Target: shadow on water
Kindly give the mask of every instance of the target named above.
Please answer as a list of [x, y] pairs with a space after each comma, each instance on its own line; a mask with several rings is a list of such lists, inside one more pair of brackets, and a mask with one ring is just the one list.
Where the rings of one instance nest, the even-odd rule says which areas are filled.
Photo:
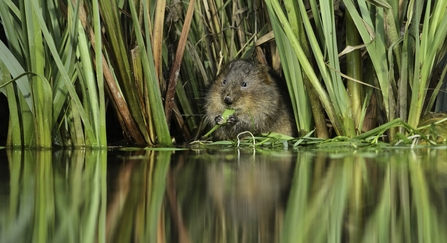
[[76, 150], [72, 151], [22, 151], [0, 150], [0, 242], [246, 242], [447, 242], [446, 222], [447, 218], [447, 152], [445, 148], [391, 149], [337, 150], [329, 151], [305, 150], [276, 152], [263, 150], [232, 150], [141, 151], [125, 152]]

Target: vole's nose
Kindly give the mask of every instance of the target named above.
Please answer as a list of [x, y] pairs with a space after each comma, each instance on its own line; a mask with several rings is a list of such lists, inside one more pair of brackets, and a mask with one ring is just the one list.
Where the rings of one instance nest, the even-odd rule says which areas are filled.
[[233, 103], [233, 99], [229, 96], [228, 95], [224, 97], [224, 101], [227, 105], [231, 105]]

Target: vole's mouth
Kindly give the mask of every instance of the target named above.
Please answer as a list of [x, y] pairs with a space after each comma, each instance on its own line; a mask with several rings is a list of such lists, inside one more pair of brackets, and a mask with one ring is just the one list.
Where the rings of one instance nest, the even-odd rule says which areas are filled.
[[232, 106], [226, 106], [226, 109], [229, 110], [234, 110], [235, 112], [235, 113], [241, 110], [241, 108], [239, 108]]
[[237, 110], [238, 109], [236, 105], [232, 104], [224, 104], [224, 105], [226, 109], [230, 109]]

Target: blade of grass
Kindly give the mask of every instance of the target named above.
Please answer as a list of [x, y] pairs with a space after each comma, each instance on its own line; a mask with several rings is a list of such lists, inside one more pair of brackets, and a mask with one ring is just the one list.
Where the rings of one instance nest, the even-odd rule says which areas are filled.
[[[1, 40], [0, 42], [0, 59], [4, 64], [13, 78], [17, 77], [26, 72], [20, 62], [10, 50]], [[22, 94], [25, 99], [27, 105], [31, 108], [33, 107], [32, 103], [31, 88], [28, 80], [28, 76], [23, 76], [22, 78], [16, 81], [17, 87]]]
[[366, 2], [362, 0], [357, 1], [361, 13], [359, 13], [351, 0], [343, 0], [344, 3], [362, 39], [366, 46], [369, 56], [374, 67], [378, 82], [379, 82], [385, 110], [388, 118], [391, 116], [391, 112], [389, 103], [389, 99], [395, 97], [390, 97], [389, 91], [388, 72], [388, 66], [386, 56], [386, 49], [382, 40], [376, 36], [379, 34], [383, 35], [380, 31], [374, 29], [375, 24], [374, 23], [369, 12]]
[[[294, 53], [290, 43], [276, 18], [271, 18], [272, 26], [275, 35], [275, 39], [280, 55], [283, 70], [291, 98], [291, 100], [297, 124], [298, 131], [304, 131], [309, 132], [312, 128], [312, 113], [310, 109], [310, 104], [306, 88], [304, 84], [301, 67], [295, 53]], [[298, 25], [297, 20], [292, 20], [291, 25], [292, 30], [296, 33], [298, 33]], [[288, 1], [291, 6], [288, 7], [289, 16], [293, 16], [298, 13], [293, 14], [292, 10], [296, 10], [294, 5]]]
[[[311, 84], [308, 77], [306, 75], [302, 75], [303, 80], [309, 99], [311, 109], [315, 126], [315, 132], [318, 138], [329, 138], [329, 134], [328, 129], [326, 123], [326, 117], [325, 113], [315, 89]], [[313, 58], [309, 45], [305, 30], [303, 25], [303, 21], [299, 9], [298, 3], [293, 0], [285, 1], [286, 8], [291, 9], [287, 11], [290, 20], [292, 19], [291, 25], [296, 31], [296, 35], [300, 43], [305, 54], [311, 61]], [[316, 23], [319, 19], [319, 15], [314, 17]], [[294, 119], [303, 119], [303, 117], [297, 117]], [[294, 27], [295, 18], [296, 20], [296, 26]], [[300, 132], [300, 136], [305, 135]]]
[[[88, 143], [83, 130], [82, 125], [82, 121], [79, 112], [79, 110], [74, 108], [75, 104], [71, 101], [69, 101], [69, 105], [66, 117], [69, 119], [65, 119], [66, 129], [70, 134], [70, 139], [63, 139], [64, 146], [85, 147]], [[80, 81], [83, 82], [82, 77], [80, 77]]]
[[[96, 58], [97, 67], [99, 61], [102, 64], [101, 68], [97, 70], [97, 75], [102, 75], [98, 71], [101, 70], [107, 85], [106, 86], [110, 97], [121, 125], [127, 141], [139, 145], [146, 145], [148, 140], [147, 133], [143, 133], [145, 129], [143, 124], [143, 130], [140, 130], [140, 126], [138, 126], [137, 121], [133, 116], [125, 97], [117, 81], [118, 78], [112, 71], [110, 66], [111, 60], [106, 58], [105, 54], [102, 54], [100, 59], [100, 61]], [[83, 6], [78, 6], [79, 2], [74, 2], [75, 6], [70, 5], [72, 9], [68, 9], [74, 12], [73, 17], [73, 24], [75, 27], [79, 20], [87, 32], [90, 40], [95, 50], [99, 47], [98, 42], [96, 39], [99, 38], [91, 28], [85, 11]], [[110, 23], [114, 19], [105, 19], [105, 23]], [[99, 80], [98, 85], [101, 93], [101, 85]], [[98, 52], [102, 53], [102, 45]], [[117, 71], [119, 76], [122, 70], [118, 70]], [[112, 39], [118, 39], [114, 34]], [[107, 17], [111, 17], [110, 15], [106, 15]], [[73, 34], [77, 38], [77, 34]], [[77, 30], [77, 27], [73, 28]], [[96, 28], [95, 31], [99, 31]], [[122, 66], [118, 66], [119, 69]], [[133, 93], [132, 96], [136, 96]], [[103, 79], [101, 78], [97, 80]]]
[[411, 104], [408, 123], [412, 126], [417, 126], [421, 117], [429, 83], [430, 77], [434, 68], [434, 63], [437, 53], [447, 37], [447, 16], [445, 13], [445, 9], [447, 6], [447, 1], [443, 0], [444, 1], [436, 1], [435, 5], [432, 13], [430, 10], [431, 1], [428, 1], [426, 6], [422, 32], [420, 39], [420, 50], [419, 54], [416, 58], [416, 66], [415, 73], [419, 71], [416, 71], [420, 67], [420, 73], [413, 82], [413, 94], [411, 98]]
[[22, 26], [20, 25], [22, 18], [21, 12], [14, 3], [9, 0], [0, 1], [0, 14], [2, 22], [3, 27], [7, 36], [8, 41], [8, 45], [10, 48], [10, 50], [17, 59], [18, 59], [19, 63], [25, 63], [21, 56], [20, 51], [22, 50], [23, 42], [22, 38], [21, 33]]
[[38, 4], [35, 1], [33, 6], [30, 0], [25, 0], [24, 3], [23, 19], [24, 33], [26, 33], [28, 57], [27, 63], [28, 63], [30, 71], [34, 72], [37, 76], [32, 76], [31, 81], [31, 89], [33, 96], [34, 123], [35, 129], [35, 146], [39, 148], [50, 148], [52, 144], [51, 132], [52, 126], [52, 106], [50, 106], [52, 99], [52, 90], [47, 80], [39, 77], [44, 77], [44, 67], [45, 61], [42, 31], [37, 21], [38, 15], [42, 12], [35, 12], [33, 8]]
[[[86, 137], [86, 144], [90, 144], [94, 146], [104, 146], [107, 144], [100, 144], [99, 138], [101, 137], [100, 133], [99, 122], [100, 116], [99, 107], [98, 90], [96, 82], [95, 73], [91, 61], [90, 47], [82, 25], [80, 23], [78, 26], [78, 44], [80, 59], [79, 69], [78, 72], [82, 73], [82, 78], [84, 89], [83, 96], [85, 101], [83, 106], [88, 115], [88, 118], [92, 126], [94, 137]], [[99, 55], [101, 54], [99, 51]]]
[[[323, 32], [325, 40], [325, 50], [327, 50], [328, 62], [326, 65], [330, 66], [328, 77], [323, 76], [323, 80], [328, 90], [329, 95], [337, 113], [340, 118], [343, 125], [344, 133], [347, 137], [352, 137], [356, 134], [355, 130], [351, 104], [351, 98], [349, 97], [341, 77], [337, 72], [340, 68], [338, 56], [338, 51], [336, 33], [335, 14], [333, 1], [329, 0], [325, 0], [320, 2]], [[317, 43], [313, 44], [311, 40], [311, 46], [315, 54], [317, 51]], [[324, 60], [316, 59], [317, 63], [323, 62]], [[320, 71], [322, 71], [323, 65], [320, 66]], [[307, 28], [308, 32], [311, 28]]]
[[[67, 71], [68, 76], [71, 78], [72, 84], [76, 81], [78, 74], [76, 71], [76, 63], [77, 59], [76, 55], [77, 47], [77, 33], [78, 29], [77, 25], [79, 22], [77, 17], [78, 15], [79, 6], [74, 7], [76, 8], [71, 7], [63, 12], [67, 12], [67, 24], [62, 28], [66, 28], [64, 33], [63, 40], [59, 41], [61, 48], [60, 48], [62, 60]], [[63, 80], [62, 81], [62, 76], [57, 67], [53, 62], [51, 66], [52, 71], [53, 69], [54, 80], [52, 84], [53, 90], [53, 122], [57, 123], [61, 114], [66, 106], [66, 102], [69, 98], [69, 94]]]
[[[81, 118], [83, 122], [84, 128], [85, 133], [90, 137], [95, 137], [92, 127], [87, 116], [80, 100], [75, 90], [75, 87], [71, 81], [66, 69], [65, 68], [60, 56], [56, 48], [55, 43], [50, 32], [48, 30], [46, 26], [45, 21], [42, 15], [36, 14], [37, 23], [38, 23], [43, 35], [46, 44], [57, 67], [61, 74], [62, 79], [67, 89], [71, 99], [74, 103], [74, 108], [78, 109]], [[40, 13], [40, 9], [36, 2], [32, 1], [33, 12]]]
[[[97, 132], [96, 130], [98, 144], [102, 147], [107, 147], [106, 126], [106, 108], [105, 101], [104, 86], [103, 65], [104, 65], [102, 57], [103, 56], [102, 51], [95, 51], [95, 58], [96, 82], [98, 93], [98, 104], [99, 108], [98, 113], [99, 119], [96, 126]], [[93, 27], [95, 33], [101, 33], [101, 28], [102, 30], [100, 15], [99, 4], [97, 0], [93, 0]], [[102, 39], [100, 34], [95, 34], [95, 41], [94, 45], [96, 50], [102, 50]]]
[[[145, 108], [139, 99], [143, 93], [138, 88], [132, 77], [132, 69], [129, 57], [130, 55], [128, 49], [125, 44], [125, 37], [123, 33], [124, 29], [121, 23], [121, 18], [119, 8], [116, 1], [99, 0], [101, 14], [109, 42], [106, 46], [107, 59], [111, 59], [109, 63], [112, 67], [107, 67], [107, 69], [112, 69], [116, 75], [109, 73], [106, 79], [108, 85], [114, 98], [114, 102], [116, 111], [121, 113], [118, 117], [122, 118], [125, 125], [123, 129], [127, 132], [131, 142], [142, 145], [148, 143], [155, 138], [149, 138], [148, 130], [145, 126], [146, 122], [141, 111]], [[85, 18], [83, 25], [88, 26], [87, 18]], [[90, 40], [94, 39], [94, 36], [90, 36]], [[141, 135], [144, 138], [142, 142]], [[106, 68], [103, 66], [105, 72]], [[113, 92], [119, 92], [118, 94]]]
[[[142, 61], [144, 76], [148, 90], [149, 99], [151, 107], [152, 114], [152, 118], [154, 122], [157, 138], [158, 136], [158, 142], [162, 145], [166, 145], [168, 146], [172, 144], [166, 119], [163, 113], [163, 106], [161, 100], [161, 96], [157, 78], [156, 77], [154, 64], [152, 54], [151, 46], [149, 45], [145, 47], [140, 27], [138, 20], [138, 16], [136, 11], [134, 3], [131, 1], [129, 5], [130, 7], [133, 23], [135, 27], [135, 31]], [[144, 6], [145, 12], [148, 8]], [[147, 17], [147, 13], [143, 15]], [[145, 50], [147, 47], [147, 51]]]
[[[334, 129], [336, 130], [337, 134], [344, 134], [344, 129], [341, 124], [342, 124], [337, 115], [333, 105], [330, 101], [328, 94], [324, 89], [317, 77], [309, 61], [303, 51], [300, 45], [294, 36], [293, 31], [288, 23], [288, 21], [283, 12], [282, 8], [276, 0], [266, 0], [267, 6], [271, 12], [275, 14], [281, 23], [285, 33], [288, 36], [294, 50], [303, 68], [302, 70], [305, 72], [318, 95], [320, 96], [320, 99], [331, 121], [334, 125]], [[307, 16], [305, 10], [301, 10], [302, 15]], [[315, 59], [323, 60], [320, 52], [320, 56]], [[304, 6], [300, 5], [300, 9]], [[316, 43], [316, 39], [312, 41]], [[311, 23], [306, 23], [309, 25]], [[305, 19], [303, 16], [303, 20]]]
[[[23, 138], [20, 119], [19, 112], [19, 105], [16, 99], [15, 84], [9, 84], [11, 85], [6, 85], [2, 91], [6, 96], [8, 101], [9, 115], [9, 129], [8, 134], [7, 141], [6, 145], [10, 147], [14, 147], [21, 144], [26, 144], [25, 141], [22, 141]], [[0, 79], [2, 81], [1, 86], [10, 78], [10, 74], [7, 68], [4, 63], [0, 60], [0, 72], [2, 75]], [[21, 95], [19, 92], [17, 95]]]
[[186, 14], [181, 36], [180, 37], [173, 65], [171, 69], [168, 86], [165, 99], [165, 110], [166, 120], [169, 127], [171, 122], [172, 112], [174, 105], [175, 89], [176, 89], [179, 72], [186, 44], [188, 35], [190, 28], [193, 15], [194, 12], [195, 0], [189, 1], [189, 6]]
[[[348, 94], [350, 98], [352, 106], [352, 112], [356, 130], [356, 134], [358, 134], [362, 131], [361, 122], [365, 115], [361, 112], [363, 103], [364, 93], [363, 86], [360, 84], [351, 80], [347, 80], [347, 88]], [[363, 76], [362, 73], [363, 69], [361, 53], [360, 49], [356, 49], [346, 55], [346, 73], [348, 76], [357, 80], [363, 80]], [[346, 32], [346, 46], [356, 46], [361, 44], [360, 37], [349, 14], [350, 13], [346, 13], [346, 29], [351, 30]]]
[[162, 64], [163, 64], [162, 60], [163, 38], [163, 33], [165, 14], [166, 0], [160, 0], [156, 2], [156, 7], [155, 11], [153, 32], [152, 43], [153, 56], [156, 75], [160, 79], [159, 81], [161, 84], [162, 74]]
[[[434, 90], [431, 96], [428, 101], [427, 105], [426, 110], [424, 113], [424, 115], [426, 115], [432, 110], [433, 106], [438, 99], [440, 100], [440, 101], [437, 102], [441, 102], [442, 99], [440, 99], [440, 95], [438, 98], [439, 91], [440, 91], [446, 77], [447, 71], [447, 65], [445, 65], [441, 75], [439, 81]], [[442, 109], [440, 109], [435, 109], [435, 111], [438, 111]]]

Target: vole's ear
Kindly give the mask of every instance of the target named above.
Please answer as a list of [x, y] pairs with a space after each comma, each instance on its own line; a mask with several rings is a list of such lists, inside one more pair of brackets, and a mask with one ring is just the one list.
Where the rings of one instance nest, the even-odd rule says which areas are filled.
[[248, 75], [249, 74], [254, 70], [259, 70], [258, 67], [259, 65], [260, 64], [255, 61], [246, 61], [245, 66], [247, 67], [244, 69], [244, 73]]

